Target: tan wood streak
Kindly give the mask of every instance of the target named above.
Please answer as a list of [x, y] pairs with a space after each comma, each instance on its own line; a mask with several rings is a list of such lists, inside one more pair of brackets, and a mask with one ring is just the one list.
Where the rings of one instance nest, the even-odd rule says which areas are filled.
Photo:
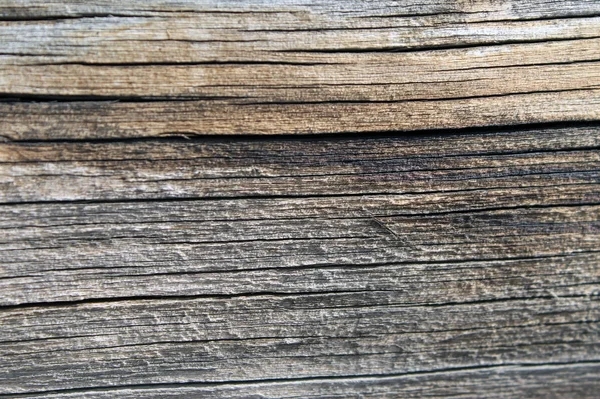
[[[295, 134], [411, 130], [598, 119], [597, 90], [600, 83], [600, 22], [598, 3], [584, 0], [562, 2], [560, 7], [545, 0], [523, 2], [509, 1], [386, 2], [314, 2], [309, 5], [293, 0], [274, 3], [250, 0], [232, 3], [201, 1], [114, 4], [110, 2], [83, 3], [78, 1], [41, 3], [27, 0], [28, 7], [0, 4], [0, 39], [5, 43], [0, 58], [0, 93], [9, 99], [66, 101], [66, 104], [0, 104], [0, 134], [7, 139], [26, 140], [138, 137], [191, 134]], [[119, 100], [136, 104], [79, 104], [77, 100]], [[193, 103], [143, 103], [143, 99], [197, 100]], [[126, 120], [138, 114], [148, 123]]]
[[461, 99], [374, 103], [370, 102], [343, 103], [259, 104], [237, 105], [222, 101], [158, 102], [66, 102], [0, 103], [0, 136], [14, 140], [80, 139], [191, 136], [211, 134], [305, 134], [375, 132], [394, 132], [400, 130], [414, 130], [536, 123], [563, 121], [592, 121], [600, 118], [600, 91], [586, 89], [552, 93], [536, 93]]

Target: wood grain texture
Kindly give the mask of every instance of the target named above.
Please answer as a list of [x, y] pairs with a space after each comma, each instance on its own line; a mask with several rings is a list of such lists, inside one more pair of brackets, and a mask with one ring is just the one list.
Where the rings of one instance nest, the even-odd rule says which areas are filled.
[[389, 1], [207, 0], [95, 1], [69, 0], [0, 0], [0, 343], [0, 398], [443, 398], [596, 398], [600, 387], [600, 5], [596, 0], [411, 0]]
[[567, 385], [574, 397], [594, 397], [599, 360], [600, 225], [599, 126], [583, 126], [370, 138], [157, 140], [106, 142], [68, 142], [4, 143], [0, 153], [3, 184], [0, 219], [2, 263], [0, 313], [1, 393], [49, 397], [252, 397], [420, 396], [425, 390], [435, 397], [455, 393], [478, 397], [483, 386], [497, 387], [496, 397], [561, 395]]
[[316, 379], [282, 382], [261, 382], [225, 385], [213, 384], [198, 385], [188, 384], [184, 386], [164, 385], [160, 387], [104, 388], [86, 392], [64, 392], [36, 395], [39, 398], [79, 398], [96, 399], [117, 397], [122, 398], [255, 398], [315, 398], [338, 399], [351, 397], [372, 398], [420, 398], [424, 396], [434, 398], [445, 398], [449, 396], [460, 398], [475, 398], [479, 397], [494, 398], [520, 397], [535, 398], [561, 398], [565, 397], [578, 398], [592, 397], [597, 389], [598, 365], [582, 363], [574, 365], [536, 366], [508, 366], [494, 367], [471, 370], [451, 370], [434, 373], [417, 373], [402, 376]]
[[[489, 133], [433, 134], [404, 137], [342, 139], [264, 140], [249, 139], [193, 141], [183, 139], [84, 143], [5, 143], [0, 151], [0, 203], [78, 200], [133, 200], [171, 198], [223, 198], [253, 196], [281, 196], [290, 197], [386, 194], [427, 194], [441, 195], [445, 192], [466, 192], [479, 189], [532, 189], [536, 187], [597, 183], [599, 159], [600, 132], [595, 125], [554, 129], [525, 129], [514, 131], [498, 131]], [[443, 206], [434, 204], [438, 196], [427, 202], [432, 206]]]
[[[595, 120], [599, 118], [600, 60], [600, 8], [594, 0], [559, 2], [540, 0], [519, 2], [510, 0], [450, 1], [305, 2], [248, 0], [240, 2], [188, 1], [128, 2], [127, 6], [108, 2], [17, 2], [20, 6], [4, 1], [0, 8], [0, 39], [4, 44], [0, 58], [0, 95], [17, 103], [0, 103], [0, 134], [11, 140], [85, 139], [220, 134], [296, 134], [414, 130], [568, 121]], [[39, 104], [39, 99], [60, 101]]]

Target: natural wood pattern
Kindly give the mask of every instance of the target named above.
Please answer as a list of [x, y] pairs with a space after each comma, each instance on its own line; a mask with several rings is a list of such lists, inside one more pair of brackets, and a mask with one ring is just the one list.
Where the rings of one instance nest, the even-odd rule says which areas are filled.
[[[597, 126], [584, 127], [540, 130], [502, 131], [491, 133], [424, 135], [402, 138], [353, 139], [255, 140], [248, 139], [200, 141], [178, 140], [82, 143], [5, 143], [0, 151], [1, 191], [0, 202], [188, 198], [222, 198], [252, 196], [316, 196], [390, 194], [436, 194], [428, 200], [424, 197], [414, 202], [425, 201], [429, 207], [441, 207], [439, 196], [447, 192], [466, 192], [477, 189], [516, 189], [531, 190], [537, 187], [555, 187], [560, 185], [598, 183], [600, 133]], [[594, 195], [595, 191], [587, 187], [571, 196]], [[501, 201], [501, 194], [495, 194], [495, 201]]]
[[535, 366], [508, 366], [494, 367], [471, 370], [451, 370], [434, 373], [418, 373], [400, 376], [298, 380], [287, 382], [260, 382], [244, 384], [221, 385], [215, 384], [198, 385], [188, 384], [184, 386], [168, 385], [150, 389], [141, 387], [118, 389], [104, 388], [84, 393], [64, 393], [35, 395], [39, 398], [79, 398], [94, 399], [118, 397], [123, 398], [215, 398], [250, 398], [254, 397], [278, 399], [283, 398], [319, 398], [336, 399], [357, 396], [364, 398], [398, 397], [405, 398], [446, 398], [450, 396], [458, 398], [510, 398], [520, 396], [530, 398], [562, 398], [593, 397], [597, 389], [598, 365], [582, 363], [573, 365]]
[[241, 382], [254, 380], [419, 372], [457, 368], [477, 368], [516, 363], [521, 364], [587, 362], [597, 370], [597, 354], [600, 349], [596, 320], [600, 314], [599, 301], [582, 297], [519, 299], [422, 307], [394, 301], [394, 293], [365, 293], [273, 296], [263, 295], [248, 297], [177, 300], [131, 301], [40, 309], [19, 309], [2, 313], [3, 338], [11, 343], [2, 345], [3, 367], [13, 371], [3, 379], [2, 392], [20, 392], [101, 386], [202, 382]]
[[418, 50], [447, 47], [589, 38], [600, 36], [598, 29], [599, 4], [593, 0], [574, 0], [558, 3], [547, 0], [531, 0], [519, 2], [509, 0], [447, 1], [359, 1], [345, 0], [333, 2], [322, 1], [302, 2], [297, 0], [272, 2], [257, 0], [235, 1], [132, 1], [122, 4], [111, 1], [40, 1], [20, 0], [11, 5], [4, 1], [0, 8], [0, 33], [6, 44], [4, 54], [7, 60], [16, 60], [14, 56], [25, 56], [28, 63], [73, 62], [92, 64], [211, 62], [271, 62], [330, 61], [329, 56], [319, 56], [319, 52]]
[[408, 395], [419, 385], [445, 395], [463, 383], [468, 396], [480, 392], [477, 384], [503, 386], [507, 380], [526, 379], [520, 386], [495, 392], [500, 398], [518, 393], [545, 396], [562, 383], [577, 384], [580, 397], [588, 397], [596, 388], [599, 346], [597, 293], [600, 289], [600, 235], [599, 126], [373, 138], [216, 140], [204, 141], [172, 140], [107, 143], [5, 143], [1, 153], [3, 182], [0, 228], [9, 232], [0, 245], [4, 260], [1, 278], [2, 299], [0, 352], [7, 372], [0, 376], [4, 393], [56, 391], [61, 396], [82, 388], [81, 397], [190, 395], [240, 398], [258, 392], [268, 397], [297, 396]]
[[220, 134], [295, 134], [413, 130], [599, 119], [600, 7], [596, 1], [553, 2], [549, 1], [483, 1], [313, 2], [286, 1], [268, 2], [249, 0], [241, 2], [188, 1], [184, 2], [128, 2], [127, 6], [110, 2], [22, 2], [0, 6], [0, 39], [4, 44], [0, 58], [0, 92], [7, 98], [26, 100], [59, 100], [67, 103], [0, 103], [0, 134], [11, 140], [36, 140]]
[[191, 102], [114, 103], [88, 102], [0, 103], [0, 124], [2, 136], [10, 140], [51, 140], [55, 139], [78, 140], [177, 136], [190, 137], [207, 133], [220, 135], [257, 133], [264, 134], [301, 134], [375, 132], [445, 128], [459, 128], [503, 124], [524, 124], [537, 122], [570, 121], [590, 121], [600, 119], [600, 89], [570, 92], [515, 95], [494, 98], [390, 103], [279, 104], [233, 106], [221, 103]]
[[600, 2], [593, 0], [402, 0], [398, 1], [146, 0], [0, 0], [0, 275], [0, 398], [307, 398], [386, 397], [595, 398], [600, 390]]

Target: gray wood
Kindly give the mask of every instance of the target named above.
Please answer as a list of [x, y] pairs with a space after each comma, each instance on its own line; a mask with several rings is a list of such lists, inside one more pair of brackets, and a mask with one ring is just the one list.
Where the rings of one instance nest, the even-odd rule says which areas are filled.
[[62, 397], [71, 399], [78, 398], [94, 399], [118, 397], [123, 398], [235, 398], [319, 398], [336, 399], [352, 397], [371, 398], [420, 398], [424, 396], [434, 398], [445, 398], [450, 396], [460, 398], [502, 398], [513, 397], [542, 398], [585, 398], [594, 397], [597, 391], [598, 364], [581, 363], [572, 365], [512, 366], [484, 367], [472, 370], [450, 370], [433, 373], [417, 373], [401, 376], [316, 379], [281, 382], [264, 382], [224, 385], [214, 384], [198, 385], [188, 384], [184, 386], [169, 385], [157, 387], [103, 388], [86, 392], [75, 392], [35, 395], [39, 398], [51, 398]]
[[[403, 138], [324, 140], [277, 140], [145, 141], [102, 143], [6, 143], [0, 151], [0, 202], [86, 200], [129, 200], [179, 198], [225, 198], [255, 196], [278, 196], [293, 197], [347, 195], [419, 194], [421, 202], [427, 193], [432, 194], [428, 202], [437, 201], [438, 197], [471, 190], [529, 189], [580, 184], [598, 184], [598, 175], [600, 131], [596, 126], [547, 130], [529, 129], [512, 132], [430, 135]], [[584, 195], [594, 195], [596, 191], [587, 188]]]
[[2, 312], [3, 334], [2, 355], [7, 372], [3, 373], [2, 392], [24, 392], [108, 386], [195, 382], [243, 382], [255, 380], [420, 372], [456, 368], [477, 368], [510, 364], [540, 364], [588, 362], [597, 367], [599, 302], [584, 296], [576, 297], [513, 299], [457, 304], [409, 305], [391, 293], [370, 292], [366, 293], [303, 295], [259, 295], [249, 297], [134, 301], [41, 308], [20, 308]]
[[3, 395], [24, 394], [39, 397], [249, 397], [309, 397], [457, 395], [477, 397], [489, 386], [497, 397], [525, 396], [550, 397], [570, 392], [573, 397], [593, 397], [598, 388], [600, 264], [598, 146], [600, 127], [592, 126], [371, 138], [305, 139], [230, 139], [111, 142], [62, 142], [4, 143], [1, 152], [3, 183], [0, 228], [1, 276], [0, 389]]
[[0, 398], [416, 398], [420, 397], [499, 398], [596, 398], [600, 389], [600, 3], [594, 0], [402, 0], [398, 1], [198, 0], [0, 0], [0, 319]]
[[574, 0], [557, 3], [548, 0], [510, 1], [367, 1], [359, 2], [347, 0], [333, 2], [321, 1], [304, 2], [296, 0], [275, 2], [259, 0], [231, 1], [131, 1], [121, 4], [110, 1], [5, 1], [0, 4], [0, 36], [5, 43], [3, 63], [42, 64], [47, 63], [124, 64], [130, 63], [233, 62], [284, 62], [331, 61], [331, 56], [319, 56], [319, 52], [435, 49], [440, 47], [467, 46], [589, 38], [599, 37], [598, 20], [600, 8], [595, 0]]

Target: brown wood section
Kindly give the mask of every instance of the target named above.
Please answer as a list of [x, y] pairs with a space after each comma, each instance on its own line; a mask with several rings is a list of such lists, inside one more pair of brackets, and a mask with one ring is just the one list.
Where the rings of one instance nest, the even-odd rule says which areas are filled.
[[596, 398], [600, 389], [600, 5], [596, 0], [425, 0], [375, 1], [217, 0], [83, 1], [0, 0], [0, 351], [0, 398], [420, 398], [516, 398]]
[[12, 140], [85, 139], [225, 134], [299, 134], [368, 132], [433, 129], [590, 120], [600, 119], [600, 4], [594, 0], [561, 1], [527, 0], [327, 1], [163, 1], [95, 2], [71, 1], [4, 0], [0, 6], [0, 94], [20, 102], [0, 104], [0, 135]]

